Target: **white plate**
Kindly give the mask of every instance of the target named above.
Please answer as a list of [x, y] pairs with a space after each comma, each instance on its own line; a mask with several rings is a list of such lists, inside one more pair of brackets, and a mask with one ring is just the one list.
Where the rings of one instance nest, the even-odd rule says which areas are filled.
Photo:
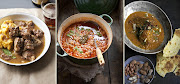
[[38, 60], [43, 56], [44, 56], [44, 55], [47, 51], [50, 45], [51, 39], [51, 35], [49, 30], [47, 26], [43, 21], [38, 18], [34, 16], [29, 14], [19, 13], [14, 13], [16, 14], [12, 14], [2, 17], [0, 20], [0, 25], [6, 20], [20, 20], [31, 21], [31, 19], [34, 23], [35, 24], [44, 32], [45, 40], [45, 46], [41, 54], [39, 55], [41, 56], [39, 56], [33, 61], [25, 63], [20, 64], [12, 63], [6, 61], [2, 59], [0, 59], [1, 62], [11, 65], [19, 66], [23, 65], [27, 65], [32, 63]]

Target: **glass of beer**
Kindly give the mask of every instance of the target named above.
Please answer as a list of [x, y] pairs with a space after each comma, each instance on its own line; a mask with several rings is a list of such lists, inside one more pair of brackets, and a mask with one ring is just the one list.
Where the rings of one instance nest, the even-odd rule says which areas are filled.
[[41, 2], [41, 7], [43, 11], [43, 14], [45, 22], [49, 29], [55, 29], [55, 21], [56, 17], [55, 8], [55, 3], [49, 3], [43, 4], [45, 3]]

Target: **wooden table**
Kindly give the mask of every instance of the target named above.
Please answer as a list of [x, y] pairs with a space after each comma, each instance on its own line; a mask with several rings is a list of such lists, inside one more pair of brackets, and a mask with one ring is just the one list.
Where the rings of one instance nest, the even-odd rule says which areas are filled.
[[[119, 3], [119, 4], [116, 8], [110, 15], [113, 19], [114, 21], [111, 27], [113, 32], [113, 40], [111, 45], [107, 52], [104, 54], [105, 62], [106, 60], [105, 68], [103, 72], [103, 73], [97, 75], [92, 81], [87, 83], [81, 79], [73, 75], [68, 71], [64, 71], [60, 73], [58, 73], [58, 84], [119, 84], [123, 82], [123, 45], [123, 11], [122, 13], [123, 9], [123, 0], [120, 0]], [[62, 22], [68, 17], [74, 14], [79, 13], [74, 4], [73, 0], [58, 0], [58, 28]], [[58, 57], [58, 59], [61, 59], [61, 57]]]
[[[172, 24], [173, 28], [174, 31], [175, 29], [180, 27], [180, 10], [179, 12], [180, 4], [179, 6], [180, 1], [178, 0], [148, 0], [151, 2], [157, 5], [166, 13], [170, 20]], [[156, 72], [155, 74], [155, 78], [153, 80], [151, 84], [180, 84], [180, 77], [176, 76], [172, 73], [165, 74], [167, 75], [163, 78]], [[132, 56], [136, 55], [140, 55], [144, 56], [148, 58], [152, 61], [155, 66], [156, 63], [156, 55], [154, 54], [150, 55], [144, 54], [139, 53], [132, 50], [126, 46], [125, 47], [125, 59], [127, 59]], [[126, 5], [131, 2], [135, 0], [126, 0]]]

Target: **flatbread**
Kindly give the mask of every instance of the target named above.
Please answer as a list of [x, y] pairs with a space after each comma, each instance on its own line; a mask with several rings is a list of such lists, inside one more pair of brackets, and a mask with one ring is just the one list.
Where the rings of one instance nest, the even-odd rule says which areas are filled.
[[176, 55], [177, 55], [178, 52], [180, 48], [180, 29], [176, 29], [173, 37], [171, 40], [171, 41], [168, 42], [168, 43], [165, 47], [163, 51], [163, 57], [172, 57]]
[[173, 57], [163, 57], [163, 53], [158, 53], [157, 55], [156, 66], [156, 70], [159, 75], [163, 77], [165, 77], [166, 73], [173, 72], [178, 64], [179, 64], [180, 60], [180, 56], [178, 55], [177, 55]]

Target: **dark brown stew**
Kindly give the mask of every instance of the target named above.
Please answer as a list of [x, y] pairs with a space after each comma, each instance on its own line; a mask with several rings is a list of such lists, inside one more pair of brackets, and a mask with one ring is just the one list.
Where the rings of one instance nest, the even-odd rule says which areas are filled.
[[162, 43], [164, 39], [164, 30], [162, 26], [158, 20], [152, 15], [150, 13], [144, 12], [138, 11], [140, 12], [131, 13], [133, 14], [129, 15], [125, 22], [125, 31], [127, 36], [132, 43], [137, 46], [143, 49], [147, 50], [151, 50], [155, 49], [160, 46], [161, 42]]

